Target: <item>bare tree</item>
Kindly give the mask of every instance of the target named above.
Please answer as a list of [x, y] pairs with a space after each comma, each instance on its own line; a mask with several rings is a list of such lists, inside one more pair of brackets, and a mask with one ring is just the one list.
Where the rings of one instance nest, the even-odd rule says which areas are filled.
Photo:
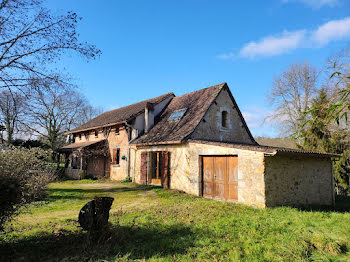
[[47, 79], [45, 80], [34, 80], [31, 86], [28, 90], [26, 107], [27, 111], [26, 128], [33, 134], [41, 137], [53, 152], [64, 143], [64, 133], [77, 125], [79, 117], [88, 103], [83, 95], [76, 91], [75, 86], [62, 86], [59, 81], [51, 81]]
[[268, 97], [270, 104], [275, 107], [274, 112], [268, 118], [277, 122], [284, 135], [288, 135], [296, 132], [300, 124], [305, 121], [303, 112], [307, 111], [311, 104], [312, 99], [317, 92], [317, 83], [319, 74], [318, 70], [306, 61], [305, 63], [297, 63], [290, 65], [287, 69], [274, 79], [271, 91]]
[[12, 89], [16, 88], [21, 90], [25, 86], [34, 78], [41, 79], [50, 77], [47, 71], [47, 65], [59, 59], [62, 54], [71, 51], [77, 53], [86, 58], [93, 58], [100, 54], [100, 51], [94, 46], [87, 43], [79, 42], [76, 30], [77, 23], [80, 19], [76, 13], [70, 12], [58, 16], [51, 14], [50, 10], [43, 7], [42, 0], [0, 0], [0, 89], [4, 87]]
[[103, 111], [104, 111], [102, 107], [95, 107], [89, 104], [86, 104], [81, 111], [78, 117], [77, 116], [76, 126], [82, 125], [95, 117], [103, 113]]
[[7, 137], [6, 141], [9, 146], [12, 143], [14, 134], [18, 129], [20, 121], [23, 116], [24, 101], [24, 97], [20, 93], [16, 92], [12, 92], [9, 90], [3, 90], [0, 94], [0, 125], [4, 125]]

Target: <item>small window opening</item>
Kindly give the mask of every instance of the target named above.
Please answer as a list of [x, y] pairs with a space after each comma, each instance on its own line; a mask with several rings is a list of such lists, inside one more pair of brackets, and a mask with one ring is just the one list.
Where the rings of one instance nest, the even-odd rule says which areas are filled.
[[222, 111], [222, 120], [221, 118], [222, 122], [222, 127], [227, 127], [227, 115], [228, 115], [227, 111]]
[[83, 135], [79, 134], [79, 140], [82, 140], [82, 136]]
[[96, 129], [94, 133], [95, 137], [98, 137], [98, 131]]
[[115, 134], [118, 135], [119, 135], [119, 128], [116, 128], [115, 130]]
[[113, 164], [119, 165], [120, 163], [120, 148], [117, 148], [113, 149]]

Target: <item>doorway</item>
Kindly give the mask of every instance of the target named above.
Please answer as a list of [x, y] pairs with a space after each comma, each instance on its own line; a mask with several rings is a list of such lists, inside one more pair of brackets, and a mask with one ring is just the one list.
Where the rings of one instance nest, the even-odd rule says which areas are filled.
[[203, 183], [202, 192], [203, 197], [224, 200], [238, 200], [238, 156], [202, 156], [202, 178]]
[[151, 178], [150, 180], [152, 185], [161, 185], [162, 177], [162, 162], [161, 164], [162, 159], [161, 152], [151, 152], [150, 156], [150, 160], [151, 166], [150, 164], [151, 173], [150, 171]]

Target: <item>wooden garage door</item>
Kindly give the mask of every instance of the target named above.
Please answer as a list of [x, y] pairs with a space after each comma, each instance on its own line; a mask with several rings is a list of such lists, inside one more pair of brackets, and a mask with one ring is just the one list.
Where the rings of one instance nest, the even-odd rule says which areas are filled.
[[238, 185], [237, 156], [203, 156], [202, 175], [203, 173], [203, 196], [205, 197], [224, 200], [238, 200], [237, 185]]

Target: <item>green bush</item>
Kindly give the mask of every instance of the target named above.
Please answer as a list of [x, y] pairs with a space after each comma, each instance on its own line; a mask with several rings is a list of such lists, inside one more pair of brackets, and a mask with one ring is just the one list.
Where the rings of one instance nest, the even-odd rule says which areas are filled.
[[39, 148], [26, 149], [24, 148], [11, 148], [0, 151], [0, 230], [3, 230], [4, 223], [9, 220], [18, 211], [20, 207], [35, 200], [42, 198], [46, 192], [45, 189], [49, 182], [55, 178], [55, 169], [50, 166], [47, 161], [48, 155], [45, 151]]
[[131, 177], [127, 176], [129, 177], [126, 177], [123, 181], [122, 179], [121, 183], [128, 183], [132, 182]]
[[350, 149], [343, 151], [339, 160], [335, 161], [334, 166], [334, 172], [335, 176], [336, 184], [338, 188], [338, 193], [341, 193], [345, 195], [350, 195]]

